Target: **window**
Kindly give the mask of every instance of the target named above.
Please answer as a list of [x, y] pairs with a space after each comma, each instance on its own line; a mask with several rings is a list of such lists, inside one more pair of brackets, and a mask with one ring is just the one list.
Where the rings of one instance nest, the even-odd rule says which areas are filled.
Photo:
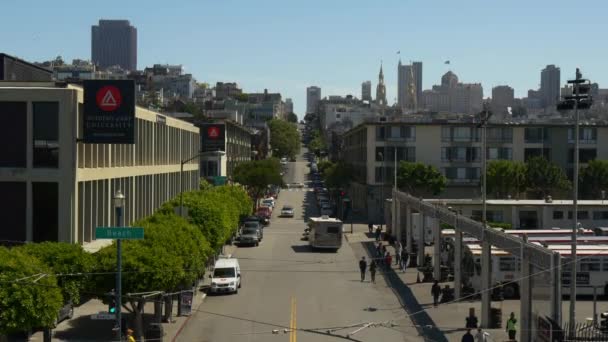
[[[587, 163], [591, 161], [596, 159], [597, 155], [597, 150], [595, 149], [581, 149], [583, 148], [579, 149], [579, 162], [582, 163]], [[569, 164], [574, 162], [574, 149], [570, 149], [569, 151], [568, 160]]]
[[453, 130], [453, 136], [452, 134], [453, 141], [470, 141], [471, 139], [471, 128], [469, 127], [455, 127]]
[[466, 181], [471, 181], [479, 179], [479, 168], [455, 167], [448, 167], [443, 169], [445, 175], [447, 179], [459, 182]]
[[564, 217], [564, 213], [563, 211], [559, 211], [555, 210], [554, 212], [553, 210], [553, 219], [556, 220], [562, 220]]
[[27, 142], [27, 102], [0, 102], [0, 116], [2, 119], [2, 125], [0, 125], [0, 146], [3, 146], [0, 156], [0, 167], [9, 167], [26, 168]]
[[533, 157], [544, 156], [547, 160], [551, 160], [550, 156], [551, 152], [551, 149], [547, 148], [525, 148], [524, 151], [524, 160], [527, 161], [531, 158]]
[[[584, 143], [595, 143], [597, 138], [597, 129], [592, 127], [581, 127], [583, 128], [579, 128], [579, 142]], [[574, 138], [574, 129], [569, 127], [568, 132], [568, 142], [573, 143], [575, 139]]]
[[59, 110], [59, 106], [58, 102], [33, 102], [33, 146], [34, 150], [33, 157], [33, 166], [40, 168], [57, 168], [59, 165], [59, 124], [58, 120]]
[[336, 113], [336, 119], [340, 119], [341, 118], [341, 114], [340, 113]]
[[516, 271], [517, 269], [517, 264], [515, 258], [509, 257], [501, 257], [499, 260], [499, 270], [502, 271]]
[[585, 258], [580, 261], [580, 271], [599, 271], [601, 270], [601, 266], [600, 259], [598, 258]]
[[511, 143], [512, 141], [512, 128], [498, 127], [489, 127], [487, 130], [487, 141], [490, 142]]
[[[577, 215], [578, 220], [584, 220], [589, 219], [589, 215], [588, 211], [579, 211], [578, 210]], [[568, 214], [568, 219], [572, 219], [573, 216], [572, 211], [569, 211]]]
[[487, 153], [487, 158], [490, 160], [495, 160], [499, 159], [506, 160], [511, 160], [512, 158], [512, 149], [510, 148], [496, 147], [489, 147]]
[[32, 182], [33, 220], [33, 242], [54, 241], [58, 241], [58, 183], [54, 182]]
[[[503, 222], [503, 212], [499, 210], [488, 210], [486, 211], [487, 221], [492, 222]], [[472, 210], [472, 213], [471, 218], [475, 220], [481, 221], [483, 217], [483, 213], [482, 210]]]
[[442, 161], [451, 162], [472, 162], [479, 161], [480, 157], [478, 147], [442, 147]]
[[386, 138], [386, 131], [384, 126], [376, 126], [376, 141], [384, 141]]
[[0, 219], [3, 225], [4, 229], [0, 229], [0, 239], [14, 241], [26, 241], [26, 182], [0, 182], [0, 206], [3, 210], [0, 210]]
[[376, 147], [375, 160], [378, 162], [382, 162], [385, 155], [385, 151], [384, 147], [380, 146], [382, 147]]
[[593, 214], [593, 220], [608, 220], [608, 211], [594, 211]]
[[397, 126], [391, 126], [390, 129], [390, 138], [393, 139], [398, 139], [402, 138], [401, 133], [401, 127]]
[[549, 131], [547, 128], [537, 127], [527, 127], [524, 132], [525, 138], [525, 142], [528, 143], [538, 143], [549, 142], [550, 140], [550, 136]]

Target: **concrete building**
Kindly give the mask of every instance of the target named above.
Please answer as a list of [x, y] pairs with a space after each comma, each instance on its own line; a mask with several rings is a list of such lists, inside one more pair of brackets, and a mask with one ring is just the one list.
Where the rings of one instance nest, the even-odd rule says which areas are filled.
[[422, 62], [414, 62], [410, 65], [402, 65], [400, 60], [399, 62], [398, 69], [398, 105], [403, 109], [417, 110], [416, 109], [422, 98]]
[[99, 20], [99, 24], [92, 26], [91, 35], [92, 33], [91, 44], [91, 59], [93, 63], [103, 68], [118, 65], [123, 69], [129, 71], [137, 70], [137, 29], [129, 24], [129, 20]]
[[242, 93], [242, 89], [238, 85], [237, 83], [233, 82], [217, 82], [215, 88], [215, 99], [222, 100], [228, 98], [234, 98]]
[[[475, 122], [467, 122], [455, 120], [435, 120], [427, 118], [410, 116], [383, 122], [366, 122], [343, 134], [343, 159], [354, 166], [355, 180], [352, 184], [350, 192], [354, 207], [366, 211], [369, 217], [379, 217], [380, 193], [380, 185], [385, 184], [384, 194], [389, 194], [393, 183], [395, 147], [398, 160], [418, 162], [434, 166], [444, 174], [448, 181], [448, 187], [442, 195], [446, 198], [480, 198], [480, 184], [481, 152], [480, 131]], [[571, 123], [503, 123], [490, 125], [487, 132], [488, 140], [487, 153], [489, 160], [501, 159], [525, 161], [534, 156], [543, 155], [564, 169], [569, 177], [572, 177], [574, 144]], [[608, 125], [593, 124], [581, 126], [581, 136], [580, 159], [582, 167], [592, 159], [608, 159]], [[387, 157], [385, 161], [378, 157], [378, 152]]]
[[26, 61], [17, 58], [0, 52], [0, 81], [52, 81], [52, 70], [47, 69]]
[[480, 83], [460, 83], [457, 76], [449, 70], [447, 73], [442, 76], [441, 85], [437, 85], [433, 86], [432, 90], [426, 90], [422, 92], [421, 99], [421, 103], [420, 107], [433, 112], [461, 113], [464, 114], [475, 114], [481, 111], [483, 107], [483, 89]]
[[366, 81], [362, 83], [361, 88], [361, 98], [363, 101], [367, 101], [371, 102], [372, 100], [372, 94], [371, 89], [372, 91], [372, 86], [371, 81]]
[[541, 77], [540, 96], [544, 108], [554, 108], [559, 100], [560, 96], [560, 88], [561, 84], [560, 75], [560, 69], [554, 65], [547, 65], [546, 68], [541, 71]]
[[284, 110], [286, 114], [293, 113], [294, 111], [293, 102], [291, 98], [286, 98], [284, 105]]
[[150, 84], [153, 90], [158, 91], [162, 90], [164, 98], [171, 98], [192, 99], [196, 86], [196, 81], [191, 74], [184, 74], [182, 65], [156, 64], [152, 67], [145, 68], [144, 72], [147, 76]]
[[507, 85], [495, 86], [497, 87], [492, 88], [492, 97], [491, 104], [492, 110], [496, 116], [504, 118], [506, 113], [508, 115], [508, 108], [514, 106], [514, 89]]
[[306, 109], [307, 113], [315, 113], [317, 110], [317, 106], [322, 97], [321, 94], [321, 88], [316, 86], [311, 86], [307, 88], [307, 102]]
[[126, 79], [128, 76], [126, 71], [117, 66], [107, 68], [104, 70], [99, 69], [97, 66], [88, 61], [74, 59], [71, 64], [65, 64], [53, 67], [53, 76], [55, 80], [66, 81], [79, 81], [91, 79]]
[[[550, 229], [554, 228], [571, 229], [573, 224], [572, 200], [554, 200], [550, 201], [542, 200], [490, 199], [487, 202], [487, 217], [489, 222], [510, 223], [514, 229]], [[601, 200], [578, 200], [578, 219], [583, 227], [589, 229], [608, 226], [608, 210], [605, 202]], [[482, 215], [482, 202], [478, 199], [429, 199], [425, 201], [450, 207], [465, 216], [481, 221]]]
[[[8, 114], [0, 131], [0, 141], [3, 146], [14, 146], [0, 154], [0, 191], [3, 195], [0, 218], [9, 229], [0, 229], [0, 241], [61, 241], [82, 244], [94, 251], [111, 240], [95, 240], [94, 227], [115, 225], [115, 213], [112, 203], [112, 195], [120, 188], [126, 197], [124, 224], [128, 225], [151, 214], [162, 204], [180, 193], [180, 161], [198, 153], [200, 144], [199, 129], [192, 124], [137, 107], [136, 114], [135, 144], [85, 144], [77, 141], [82, 138], [83, 88], [71, 85], [60, 87], [51, 82], [23, 83], [3, 82], [0, 86], [0, 112]], [[198, 160], [185, 164], [181, 179], [185, 191], [198, 188], [199, 179]]]

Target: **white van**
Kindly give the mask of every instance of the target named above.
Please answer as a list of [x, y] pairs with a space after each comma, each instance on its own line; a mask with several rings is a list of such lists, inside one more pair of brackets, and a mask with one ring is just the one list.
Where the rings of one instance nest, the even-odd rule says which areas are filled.
[[215, 263], [213, 273], [211, 276], [211, 282], [210, 293], [225, 293], [229, 292], [234, 293], [238, 293], [238, 290], [241, 286], [241, 273], [238, 259], [227, 257], [220, 257]]

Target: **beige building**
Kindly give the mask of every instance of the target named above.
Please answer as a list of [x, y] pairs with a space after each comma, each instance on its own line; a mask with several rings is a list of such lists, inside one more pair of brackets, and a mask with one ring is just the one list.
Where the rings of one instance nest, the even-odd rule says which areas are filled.
[[460, 83], [457, 76], [450, 71], [442, 76], [441, 85], [435, 85], [432, 90], [423, 90], [419, 107], [430, 111], [437, 112], [459, 113], [468, 114], [476, 114], [482, 110], [483, 94], [483, 89], [480, 83]]
[[[389, 197], [394, 178], [395, 150], [399, 161], [419, 162], [434, 166], [444, 174], [448, 181], [448, 187], [441, 196], [448, 198], [480, 198], [481, 151], [480, 130], [474, 123], [423, 120], [418, 118], [408, 121], [404, 119], [387, 122], [366, 122], [343, 134], [344, 147], [343, 152], [344, 160], [354, 166], [355, 180], [352, 184], [350, 191], [354, 209], [367, 210], [368, 217], [379, 217], [380, 199]], [[507, 160], [524, 161], [531, 157], [543, 155], [563, 168], [569, 177], [572, 178], [574, 139], [572, 125], [562, 124], [539, 124], [493, 124], [489, 126], [487, 134], [488, 139], [487, 154], [489, 160], [503, 159]], [[587, 162], [594, 159], [608, 159], [608, 125], [581, 125], [580, 154], [581, 168]]]
[[[95, 241], [95, 226], [114, 226], [116, 220], [112, 203], [113, 194], [120, 189], [126, 197], [124, 224], [128, 225], [151, 214], [165, 202], [177, 196], [180, 191], [180, 162], [195, 155], [200, 149], [199, 129], [192, 124], [138, 107], [136, 111], [135, 145], [101, 144], [86, 144], [77, 141], [82, 137], [83, 91], [81, 87], [51, 83], [26, 83], [4, 82], [0, 84], [0, 111], [5, 119], [0, 129], [0, 141], [4, 147], [0, 157], [0, 190], [2, 201], [0, 240], [6, 243], [29, 241], [62, 241], [82, 244], [94, 250], [110, 240]], [[184, 190], [196, 189], [199, 183], [198, 160], [185, 164], [182, 181]]]

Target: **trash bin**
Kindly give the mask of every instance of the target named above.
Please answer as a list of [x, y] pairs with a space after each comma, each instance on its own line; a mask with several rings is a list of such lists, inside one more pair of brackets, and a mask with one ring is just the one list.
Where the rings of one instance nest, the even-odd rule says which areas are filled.
[[502, 310], [499, 308], [491, 308], [490, 317], [490, 327], [493, 329], [500, 329], [502, 326]]
[[148, 328], [145, 335], [145, 339], [148, 340], [157, 341], [162, 342], [163, 340], [164, 334], [165, 336], [164, 327], [159, 323], [151, 323]]

